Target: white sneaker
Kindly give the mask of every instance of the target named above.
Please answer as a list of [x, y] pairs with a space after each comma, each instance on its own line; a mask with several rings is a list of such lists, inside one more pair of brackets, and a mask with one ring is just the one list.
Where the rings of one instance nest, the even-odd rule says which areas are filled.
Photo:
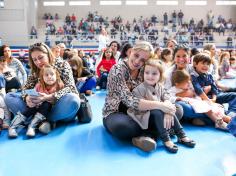
[[151, 152], [151, 151], [156, 149], [156, 145], [157, 145], [155, 141], [155, 140], [152, 139], [152, 138], [144, 136], [138, 136], [140, 137], [136, 137], [132, 138], [132, 141], [133, 145], [137, 147], [146, 152]]
[[215, 123], [215, 128], [226, 131], [228, 131], [227, 125], [229, 125], [222, 120], [224, 119], [217, 119]]
[[8, 131], [8, 135], [10, 138], [14, 138], [18, 137], [18, 135], [16, 129], [12, 128], [9, 128]]
[[35, 137], [35, 129], [31, 127], [28, 127], [26, 134], [28, 137]]

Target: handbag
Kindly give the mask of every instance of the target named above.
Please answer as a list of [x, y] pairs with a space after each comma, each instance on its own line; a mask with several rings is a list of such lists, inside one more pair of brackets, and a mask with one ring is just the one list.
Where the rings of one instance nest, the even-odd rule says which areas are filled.
[[78, 116], [78, 121], [81, 123], [87, 123], [91, 122], [92, 118], [92, 111], [91, 106], [89, 102], [84, 93], [82, 94], [80, 94], [80, 96], [81, 102], [80, 107], [77, 114]]

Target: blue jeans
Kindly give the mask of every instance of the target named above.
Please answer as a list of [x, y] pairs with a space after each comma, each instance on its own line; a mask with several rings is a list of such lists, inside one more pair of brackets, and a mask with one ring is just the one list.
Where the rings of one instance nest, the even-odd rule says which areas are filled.
[[228, 103], [229, 105], [228, 112], [225, 113], [227, 114], [231, 112], [236, 112], [236, 92], [222, 92], [217, 95], [216, 103], [222, 104], [224, 103]]
[[[80, 100], [79, 96], [73, 93], [67, 93], [67, 94], [61, 97], [52, 108], [47, 117], [48, 120], [54, 122], [58, 121], [59, 120], [67, 121], [74, 120], [75, 117], [79, 109], [80, 105]], [[5, 102], [10, 111], [15, 115], [19, 110], [21, 112], [26, 110], [26, 104], [23, 100], [21, 96], [21, 92], [14, 93], [12, 92], [10, 93], [8, 93], [5, 97]]]
[[206, 115], [203, 113], [195, 113], [191, 105], [187, 103], [182, 101], [178, 101], [177, 104], [181, 105], [183, 109], [183, 118], [186, 119], [201, 118], [206, 119], [208, 118], [207, 115]]
[[98, 85], [99, 87], [100, 85], [101, 89], [106, 89], [107, 84], [107, 80], [108, 74], [107, 72], [103, 72], [102, 74], [101, 72], [101, 77], [99, 78]]
[[81, 93], [85, 93], [87, 90], [91, 90], [96, 87], [96, 77], [94, 76], [92, 77], [87, 80], [86, 81], [83, 85], [78, 91]]

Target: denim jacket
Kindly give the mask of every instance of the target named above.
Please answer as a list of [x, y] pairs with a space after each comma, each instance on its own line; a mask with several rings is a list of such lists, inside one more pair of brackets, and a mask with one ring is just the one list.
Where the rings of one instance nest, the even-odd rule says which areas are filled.
[[205, 86], [209, 86], [209, 85], [211, 86], [211, 90], [210, 91], [207, 95], [210, 99], [212, 96], [213, 95], [217, 95], [221, 92], [217, 87], [215, 82], [212, 76], [213, 75], [207, 74], [200, 74], [195, 71], [197, 70], [193, 70], [191, 73], [192, 83], [195, 91], [197, 95], [201, 95], [204, 91], [203, 89]]

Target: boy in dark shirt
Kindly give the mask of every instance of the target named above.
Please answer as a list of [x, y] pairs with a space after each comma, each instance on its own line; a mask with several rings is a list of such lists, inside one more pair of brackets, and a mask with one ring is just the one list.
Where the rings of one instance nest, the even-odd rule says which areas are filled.
[[[218, 89], [214, 80], [213, 79], [212, 75], [208, 73], [211, 62], [210, 56], [208, 54], [200, 53], [196, 55], [195, 55], [193, 59], [193, 65], [194, 69], [192, 73], [191, 72], [192, 83], [196, 93], [199, 96], [204, 100], [208, 101], [210, 103], [214, 102], [220, 104], [227, 103], [230, 105], [226, 114], [233, 116], [236, 116], [236, 93], [234, 92], [229, 92], [225, 93]], [[222, 127], [226, 129], [227, 129], [227, 125], [223, 120], [219, 118], [215, 123], [216, 127]]]

